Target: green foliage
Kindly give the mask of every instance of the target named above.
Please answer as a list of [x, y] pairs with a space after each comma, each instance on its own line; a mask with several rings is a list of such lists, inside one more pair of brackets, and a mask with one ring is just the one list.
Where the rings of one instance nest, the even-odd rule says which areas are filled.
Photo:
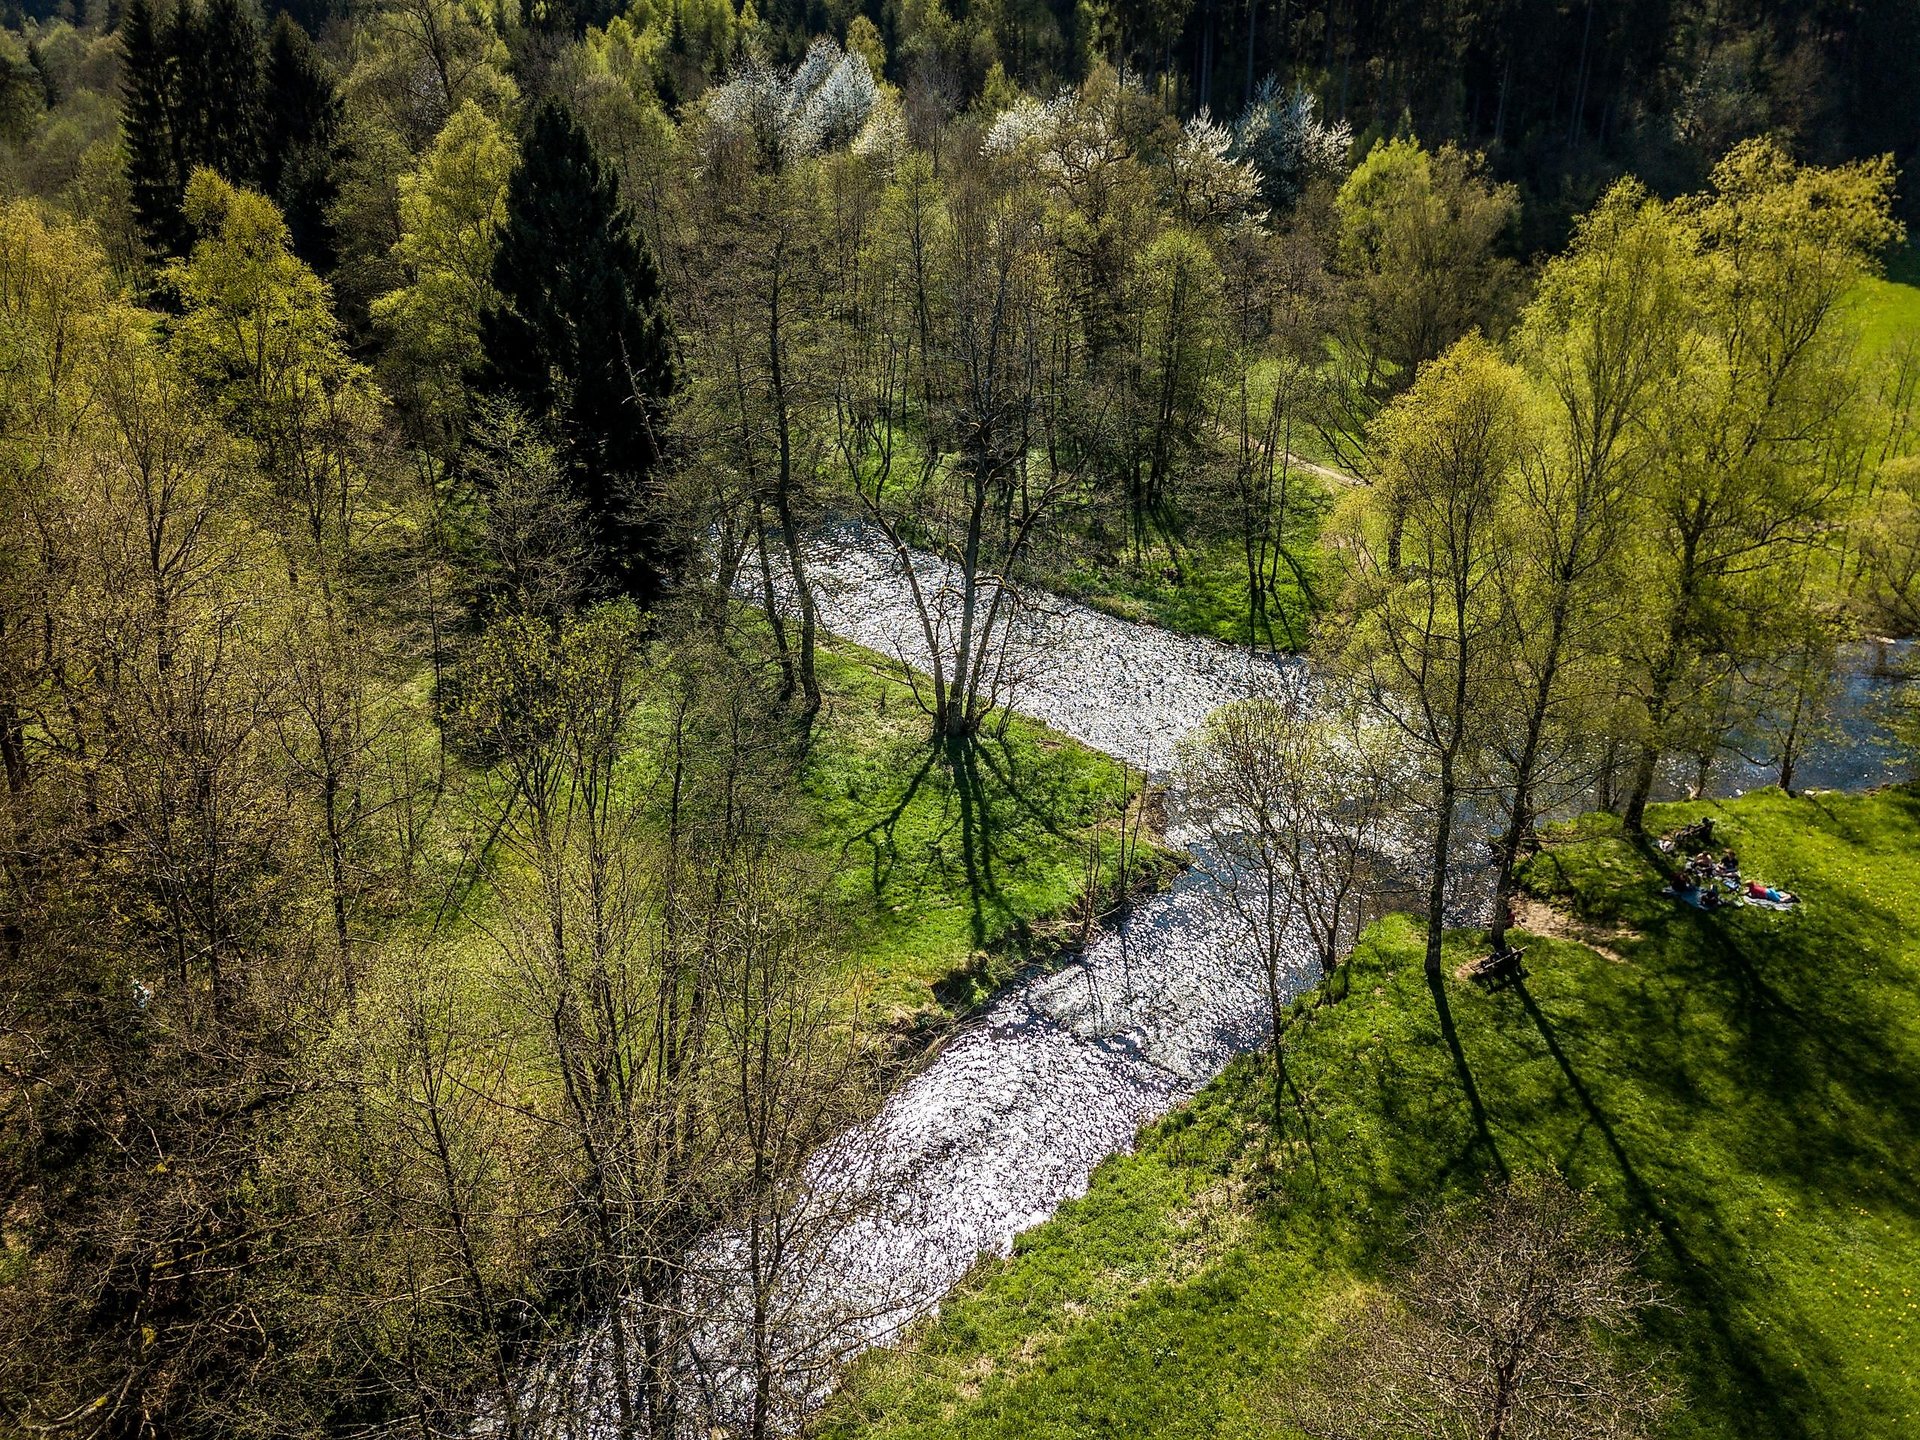
[[515, 162], [512, 142], [471, 98], [461, 103], [414, 170], [398, 178], [400, 234], [391, 251], [407, 283], [373, 302], [372, 318], [392, 336], [391, 364], [398, 371], [399, 389], [432, 422], [454, 430], [465, 409], [467, 383], [481, 366], [480, 315], [500, 298], [490, 279], [499, 235], [507, 217], [507, 184]]
[[[1414, 930], [1402, 920], [1382, 921], [1355, 952], [1345, 1000], [1300, 1013], [1288, 1035], [1284, 1139], [1269, 1141], [1270, 1071], [1245, 1059], [1095, 1175], [1090, 1194], [1017, 1242], [1012, 1259], [985, 1262], [905, 1349], [868, 1355], [822, 1429], [829, 1436], [1286, 1436], [1266, 1405], [1272, 1378], [1295, 1362], [1327, 1316], [1401, 1257], [1422, 1206], [1471, 1196], [1496, 1152], [1507, 1170], [1558, 1170], [1599, 1197], [1616, 1225], [1643, 1243], [1643, 1271], [1662, 1286], [1669, 1306], [1649, 1315], [1641, 1344], [1669, 1350], [1681, 1400], [1667, 1432], [1677, 1437], [1905, 1436], [1920, 1405], [1908, 1352], [1916, 1334], [1920, 1228], [1905, 1181], [1920, 1160], [1920, 1117], [1905, 1078], [1920, 1061], [1914, 996], [1920, 992], [1920, 803], [1910, 792], [1794, 800], [1768, 790], [1711, 811], [1748, 869], [1807, 897], [1792, 915], [1743, 908], [1708, 917], [1657, 897], [1658, 871], [1618, 835], [1556, 840], [1534, 865], [1531, 883], [1633, 929], [1605, 935], [1606, 955], [1568, 940], [1529, 936], [1525, 988], [1491, 993], [1446, 981], [1481, 1119], [1439, 1032]], [[1692, 805], [1658, 810], [1662, 827], [1704, 813]], [[1477, 937], [1461, 935], [1448, 954], [1467, 959]]]
[[1498, 255], [1498, 246], [1517, 215], [1518, 199], [1513, 187], [1489, 183], [1483, 159], [1448, 146], [1431, 153], [1413, 139], [1392, 139], [1373, 148], [1345, 179], [1334, 202], [1338, 228], [1337, 261], [1356, 285], [1357, 323], [1398, 388], [1411, 383], [1415, 371], [1476, 325], [1489, 328], [1508, 299], [1513, 266]]
[[1867, 426], [1866, 388], [1859, 383], [1857, 329], [1844, 299], [1899, 231], [1890, 210], [1892, 171], [1881, 161], [1825, 169], [1797, 166], [1771, 141], [1736, 147], [1715, 171], [1711, 190], [1676, 205], [1683, 244], [1670, 255], [1679, 293], [1660, 343], [1686, 358], [1647, 421], [1661, 440], [1641, 481], [1641, 510], [1632, 543], [1641, 621], [1630, 626], [1625, 685], [1640, 711], [1643, 743], [1628, 818], [1645, 803], [1658, 749], [1698, 747], [1701, 730], [1713, 733], [1715, 694], [1778, 627], [1781, 607], [1817, 604], [1818, 553], [1843, 517], [1861, 466]]
[[638, 630], [631, 607], [614, 602], [556, 621], [537, 615], [505, 613], [492, 622], [463, 660], [458, 713], [451, 717], [456, 728], [480, 755], [525, 764], [541, 750], [581, 742], [570, 730], [584, 712], [576, 697], [604, 692], [621, 681], [637, 652]]
[[868, 16], [857, 13], [848, 24], [844, 45], [848, 52], [861, 55], [867, 62], [871, 74], [877, 79], [885, 73], [887, 56], [884, 42], [878, 28]]
[[407, 153], [417, 154], [435, 137], [464, 102], [471, 100], [498, 123], [508, 120], [519, 97], [506, 47], [491, 10], [470, 0], [384, 0], [367, 11], [353, 36], [354, 59], [345, 87], [349, 102], [360, 112], [360, 123], [394, 138]]
[[262, 90], [262, 41], [254, 11], [242, 0], [205, 0], [204, 8], [182, 3], [174, 9], [167, 33], [175, 86], [170, 130], [183, 180], [196, 167], [206, 167], [241, 185], [257, 184], [264, 155], [267, 98]]
[[[1136, 558], [1130, 555], [1104, 562], [1096, 552], [1079, 564], [1049, 574], [1052, 587], [1107, 613], [1230, 644], [1295, 651], [1306, 646], [1318, 611], [1311, 597], [1291, 573], [1283, 575], [1277, 595], [1269, 598], [1260, 624], [1250, 628], [1249, 584], [1242, 544], [1235, 538], [1205, 535], [1180, 546], [1152, 543]], [[1310, 581], [1320, 566], [1312, 552], [1318, 532], [1317, 517], [1302, 517], [1288, 537], [1290, 545], [1307, 556], [1305, 569]]]
[[337, 195], [336, 169], [343, 114], [333, 73], [292, 18], [283, 12], [275, 23], [268, 42], [263, 78], [266, 97], [259, 188], [278, 205], [289, 226], [293, 249], [316, 273], [327, 274], [335, 262], [335, 243], [330, 212]]
[[133, 212], [147, 246], [157, 255], [180, 253], [184, 239], [180, 206], [185, 177], [179, 173], [170, 131], [170, 88], [167, 73], [168, 51], [149, 0], [131, 0], [121, 32], [125, 50], [122, 113]]
[[[715, 979], [801, 958], [831, 973], [832, 1052], [876, 1018], [905, 1040], [1053, 953], [1164, 862], [1139, 844], [1138, 778], [967, 691], [942, 742], [897, 666], [825, 641], [814, 683], [815, 620], [749, 620], [691, 556], [749, 568], [777, 542], [795, 572], [812, 528], [860, 493], [907, 540], [966, 554], [976, 597], [1008, 571], [1127, 613], [1236, 642], [1296, 645], [1321, 610], [1378, 702], [1425, 739], [1443, 789], [1507, 789], [1522, 685], [1537, 678], [1557, 765], [1632, 743], [1711, 754], [1735, 716], [1766, 738], [1818, 711], [1850, 625], [1920, 625], [1911, 292], [1875, 279], [1875, 255], [1895, 242], [1889, 161], [1802, 167], [1782, 142], [1737, 145], [1697, 197], [1684, 159], [1606, 193], [1522, 307], [1512, 174], [1592, 170], [1595, 76], [1647, 76], [1650, 108], [1607, 110], [1616, 144], [1696, 150], [1793, 115], [1779, 55], [1736, 21], [1675, 105], [1671, 78], [1601, 34], [1547, 142], [1482, 15], [1385, 42], [1367, 8], [1257, 7], [1240, 20], [1288, 64], [1294, 119], [1316, 98], [1387, 133], [1345, 184], [1290, 185], [1277, 218], [1235, 138], [1188, 102], [1240, 90], [1234, 22], [1185, 3], [782, 4], [381, 0], [331, 19], [318, 49], [283, 16], [265, 42], [250, 0], [129, 1], [117, 32], [92, 13], [0, 35], [0, 188], [47, 197], [0, 213], [0, 736], [14, 812], [0, 864], [0, 1144], [14, 1185], [0, 1245], [0, 1422], [287, 1436], [470, 1416], [476, 1386], [512, 1395], [528, 1335], [554, 1339], [633, 1276], [583, 1267], [642, 1251], [586, 1232], [588, 1189], [555, 1075], [569, 1064], [683, 1093], [646, 1019]], [[1914, 1229], [1890, 1178], [1911, 1171], [1911, 802], [1900, 796], [1806, 808], [1767, 795], [1736, 806], [1742, 851], [1810, 900], [1792, 916], [1675, 914], [1624, 833], [1581, 830], [1532, 869], [1620, 959], [1541, 939], [1524, 996], [1450, 992], [1480, 1100], [1464, 1099], [1398, 921], [1363, 946], [1346, 1001], [1292, 1019], [1283, 1074], [1245, 1061], [1008, 1265], [993, 1267], [907, 1357], [872, 1356], [848, 1405], [877, 1397], [902, 1428], [1227, 1434], [1271, 1429], [1261, 1393], [1343, 1291], [1376, 1281], [1417, 1196], [1463, 1194], [1496, 1150], [1516, 1166], [1563, 1162], [1657, 1241], [1649, 1262], [1684, 1306], [1652, 1328], [1680, 1351], [1700, 1431], [1900, 1433], [1898, 1354]], [[1424, 70], [1364, 63], [1422, 47], [1492, 57], [1443, 106], [1422, 102]], [[805, 1071], [792, 1161], [865, 1104]], [[713, 1185], [660, 1223], [671, 1245], [712, 1227], [739, 1156], [718, 1146]], [[1297, 448], [1359, 474], [1323, 547], [1321, 486], [1285, 459]], [[1835, 1257], [1886, 1273], [1850, 1311], [1820, 1287]], [[771, 151], [729, 154], [727, 128], [761, 103]], [[141, 247], [160, 259], [167, 313], [135, 306]], [[1569, 512], [1591, 502], [1615, 551], [1583, 550]], [[682, 1114], [644, 1102], [626, 1133], [682, 1134]], [[808, 999], [747, 1021], [812, 1026]], [[1151, 58], [1151, 86], [1097, 56]], [[1495, 30], [1554, 26], [1524, 5]], [[708, 88], [732, 66], [772, 83]]]
[[25, 47], [11, 33], [0, 31], [0, 139], [16, 141], [31, 133], [48, 99], [47, 90]]
[[125, 61], [121, 113], [134, 218], [152, 255], [181, 256], [193, 237], [182, 210], [187, 183], [195, 169], [207, 168], [235, 184], [259, 189], [278, 204], [289, 221], [298, 254], [318, 268], [330, 266], [333, 252], [328, 209], [335, 195], [340, 113], [331, 75], [296, 22], [283, 14], [266, 41], [244, 0], [207, 0], [204, 8], [182, 2], [162, 26], [146, 0], [131, 6], [121, 32]]
[[637, 94], [652, 95], [658, 82], [668, 43], [668, 35], [650, 11], [639, 22], [624, 15], [615, 15], [602, 27], [590, 28], [582, 43], [583, 57], [589, 66], [617, 81]]
[[360, 405], [372, 405], [364, 370], [348, 357], [324, 282], [294, 254], [289, 227], [270, 201], [257, 193], [234, 186], [209, 169], [196, 170], [186, 190], [184, 215], [199, 238], [187, 260], [173, 264], [167, 272], [185, 310], [174, 331], [174, 347], [184, 366], [218, 396], [238, 425], [268, 447], [287, 437], [285, 429], [344, 389], [357, 391]]

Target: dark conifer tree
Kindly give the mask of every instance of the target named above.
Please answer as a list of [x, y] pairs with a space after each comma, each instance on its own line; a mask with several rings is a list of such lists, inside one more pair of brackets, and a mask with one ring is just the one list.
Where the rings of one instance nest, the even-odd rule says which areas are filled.
[[153, 254], [163, 256], [182, 253], [185, 229], [181, 211], [184, 180], [174, 128], [175, 85], [170, 46], [156, 24], [150, 0], [131, 0], [121, 28], [124, 62], [121, 112], [132, 207], [142, 239]]
[[197, 18], [182, 4], [173, 30], [175, 63], [179, 79], [179, 118], [188, 170], [201, 166], [210, 167], [235, 184], [257, 187], [260, 179], [263, 104], [260, 33], [252, 12], [242, 0], [212, 0]]
[[484, 387], [511, 396], [551, 425], [567, 456], [569, 472], [594, 525], [607, 576], [645, 604], [657, 598], [675, 566], [675, 552], [649, 501], [647, 480], [660, 462], [662, 413], [676, 383], [658, 268], [585, 133], [565, 108], [550, 100], [536, 112], [508, 190], [508, 215], [491, 275], [504, 303], [483, 313]]
[[268, 47], [265, 69], [266, 110], [261, 154], [260, 189], [276, 202], [288, 222], [295, 252], [322, 275], [332, 270], [336, 252], [328, 212], [338, 190], [335, 173], [341, 123], [341, 105], [332, 74], [298, 24], [284, 11], [276, 22]]

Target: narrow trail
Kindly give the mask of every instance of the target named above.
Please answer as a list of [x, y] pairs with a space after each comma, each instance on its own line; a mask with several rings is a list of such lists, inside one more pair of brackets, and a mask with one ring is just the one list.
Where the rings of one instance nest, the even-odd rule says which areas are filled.
[[1286, 458], [1289, 466], [1313, 475], [1338, 488], [1348, 488], [1362, 483], [1358, 478], [1347, 472], [1310, 460], [1294, 451], [1287, 451]]

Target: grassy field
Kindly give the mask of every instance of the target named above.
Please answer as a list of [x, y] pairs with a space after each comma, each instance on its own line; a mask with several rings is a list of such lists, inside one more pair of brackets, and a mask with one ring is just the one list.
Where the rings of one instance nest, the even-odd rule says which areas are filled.
[[[1140, 558], [1086, 558], [1048, 569], [1049, 588], [1121, 618], [1237, 644], [1290, 652], [1304, 646], [1315, 609], [1314, 598], [1282, 564], [1280, 589], [1257, 626], [1251, 622], [1245, 554], [1236, 540], [1202, 540], [1173, 551], [1163, 542], [1154, 542]], [[1302, 524], [1290, 541], [1311, 587], [1319, 561], [1314, 539], [1317, 524]]]
[[[806, 842], [833, 866], [851, 983], [865, 987], [882, 1020], [897, 1022], [938, 1002], [950, 1009], [976, 1003], [1019, 966], [1077, 931], [1088, 890], [1111, 901], [1120, 893], [1121, 817], [1131, 808], [1137, 825], [1141, 781], [1120, 764], [1024, 718], [962, 752], [933, 746], [927, 739], [929, 723], [896, 665], [855, 645], [825, 641], [818, 665], [826, 700], [802, 783], [807, 805]], [[1163, 853], [1147, 842], [1134, 851], [1126, 886], [1146, 883], [1166, 863]]]
[[1910, 282], [1920, 279], [1920, 262], [1903, 255], [1903, 263], [1889, 267], [1889, 279], [1865, 279], [1855, 289], [1852, 299], [1860, 307], [1863, 325], [1862, 343], [1869, 354], [1882, 353], [1900, 340], [1920, 338], [1920, 286]]
[[[1416, 1204], [1465, 1198], [1490, 1170], [1565, 1170], [1637, 1237], [1671, 1308], [1654, 1311], [1638, 1343], [1659, 1348], [1684, 1400], [1667, 1429], [1681, 1437], [1909, 1437], [1920, 1432], [1920, 1231], [1920, 1092], [1920, 798], [1910, 792], [1794, 799], [1767, 790], [1712, 809], [1749, 870], [1806, 896], [1798, 913], [1742, 909], [1709, 916], [1660, 900], [1655, 870], [1603, 822], [1561, 838], [1532, 869], [1531, 884], [1587, 923], [1592, 943], [1532, 938], [1524, 987], [1493, 994], [1448, 981], [1459, 1059], [1443, 1038], [1409, 921], [1383, 921], [1358, 948], [1343, 1001], [1308, 1013], [1288, 1034], [1289, 1100], [1277, 1140], [1267, 1122], [1271, 1072], [1247, 1058], [1097, 1174], [1090, 1195], [1020, 1241], [1013, 1258], [983, 1265], [907, 1349], [868, 1356], [821, 1426], [829, 1436], [1177, 1437], [1278, 1435], [1265, 1406], [1272, 1382], [1339, 1299], [1401, 1259]], [[1693, 804], [1656, 810], [1661, 826], [1703, 813]], [[1473, 953], [1475, 936], [1457, 935], [1448, 965]]]

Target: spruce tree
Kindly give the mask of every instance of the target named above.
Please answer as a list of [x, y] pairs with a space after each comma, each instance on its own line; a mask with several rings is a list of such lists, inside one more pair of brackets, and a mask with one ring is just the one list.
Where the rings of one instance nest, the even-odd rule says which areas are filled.
[[665, 405], [677, 384], [658, 268], [619, 197], [614, 176], [599, 162], [584, 131], [563, 106], [548, 100], [536, 113], [508, 189], [507, 217], [491, 275], [502, 302], [481, 314], [484, 388], [510, 396], [551, 426], [567, 458], [569, 475], [592, 521], [606, 576], [645, 604], [657, 598], [674, 566], [674, 549], [658, 519], [647, 517], [647, 481], [661, 458], [660, 437]]
[[124, 57], [121, 115], [132, 207], [142, 239], [156, 257], [183, 253], [185, 230], [181, 209], [184, 180], [179, 168], [174, 129], [174, 80], [169, 47], [156, 25], [150, 0], [131, 0], [121, 29]]
[[266, 110], [259, 179], [260, 189], [277, 203], [287, 222], [296, 254], [322, 275], [332, 270], [336, 252], [328, 212], [338, 190], [335, 174], [342, 109], [332, 74], [301, 27], [284, 11], [278, 18], [269, 42], [265, 70]]
[[262, 87], [260, 34], [252, 12], [242, 0], [212, 0], [196, 19], [183, 3], [174, 27], [175, 63], [180, 80], [179, 116], [188, 174], [194, 167], [207, 166], [235, 184], [252, 188], [260, 184], [262, 123], [265, 109]]

